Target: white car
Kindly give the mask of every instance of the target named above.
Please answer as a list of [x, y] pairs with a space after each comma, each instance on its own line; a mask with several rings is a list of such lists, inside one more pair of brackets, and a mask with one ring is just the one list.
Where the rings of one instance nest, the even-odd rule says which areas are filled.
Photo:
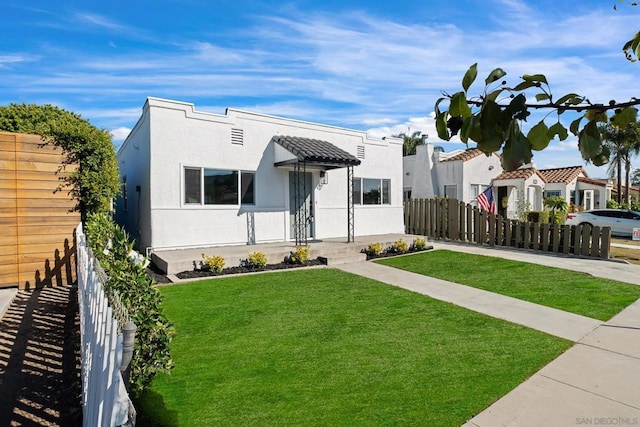
[[603, 227], [607, 226], [611, 228], [612, 235], [625, 236], [632, 237], [634, 228], [640, 228], [640, 212], [628, 210], [614, 209], [595, 209], [573, 213], [568, 213], [566, 224], [571, 225], [580, 225], [584, 224]]

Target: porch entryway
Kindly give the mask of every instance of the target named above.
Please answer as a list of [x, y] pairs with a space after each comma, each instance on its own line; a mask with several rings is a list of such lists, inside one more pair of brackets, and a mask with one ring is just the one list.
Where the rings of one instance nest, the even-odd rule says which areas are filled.
[[289, 200], [290, 222], [290, 235], [292, 239], [297, 240], [295, 236], [305, 236], [312, 239], [315, 237], [315, 229], [314, 225], [315, 219], [314, 213], [313, 178], [311, 172], [297, 171], [289, 171]]

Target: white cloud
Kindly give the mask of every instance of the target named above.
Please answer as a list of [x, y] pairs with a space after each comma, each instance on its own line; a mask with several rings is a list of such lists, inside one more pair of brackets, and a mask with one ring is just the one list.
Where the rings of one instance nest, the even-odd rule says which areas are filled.
[[124, 140], [129, 134], [131, 130], [130, 128], [124, 127], [120, 127], [110, 130], [110, 133], [114, 141], [124, 141]]

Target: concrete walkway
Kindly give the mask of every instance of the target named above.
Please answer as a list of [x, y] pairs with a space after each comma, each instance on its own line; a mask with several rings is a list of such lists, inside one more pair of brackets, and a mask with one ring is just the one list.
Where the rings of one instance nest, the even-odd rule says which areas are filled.
[[2, 318], [8, 309], [18, 292], [18, 288], [2, 288], [0, 291], [0, 319]]
[[[476, 311], [574, 341], [574, 346], [506, 395], [467, 422], [465, 427], [522, 426], [627, 425], [640, 425], [640, 394], [637, 389], [640, 382], [640, 299], [607, 322], [603, 322], [457, 284], [419, 275], [368, 262], [338, 266], [343, 270], [414, 291]], [[616, 262], [538, 254], [532, 252], [496, 249], [436, 242], [429, 242], [436, 248], [493, 256], [557, 267], [640, 285], [640, 267]]]

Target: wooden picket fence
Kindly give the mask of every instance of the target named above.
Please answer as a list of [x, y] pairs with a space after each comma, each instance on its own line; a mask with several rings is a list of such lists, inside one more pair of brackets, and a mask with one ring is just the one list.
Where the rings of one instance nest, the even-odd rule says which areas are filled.
[[[80, 316], [81, 338], [81, 359], [83, 426], [118, 426], [135, 424], [135, 411], [127, 392], [122, 374], [126, 367], [122, 365], [124, 361], [128, 365], [132, 348], [132, 335], [124, 337], [123, 330], [129, 333], [133, 324], [128, 319], [128, 314], [119, 302], [117, 295], [112, 295], [109, 299], [104, 289], [106, 277], [93, 253], [86, 243], [86, 238], [82, 231], [82, 223], [76, 228], [77, 252], [78, 295]], [[130, 349], [124, 349], [123, 341], [131, 342]]]
[[500, 216], [493, 215], [458, 200], [446, 198], [437, 199], [418, 199], [406, 200], [404, 204], [405, 226], [405, 233], [422, 235], [435, 239], [442, 239], [459, 242], [475, 243], [481, 245], [510, 247], [563, 254], [567, 254], [608, 259], [610, 254], [611, 232], [610, 227], [571, 226], [567, 225], [523, 222], [505, 219]]

